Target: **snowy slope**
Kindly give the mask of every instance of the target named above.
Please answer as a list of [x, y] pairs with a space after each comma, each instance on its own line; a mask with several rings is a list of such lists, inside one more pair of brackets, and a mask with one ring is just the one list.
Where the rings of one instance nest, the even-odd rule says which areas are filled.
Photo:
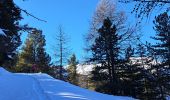
[[5, 70], [1, 68], [0, 69], [0, 100], [47, 100], [43, 92], [37, 83], [37, 82], [38, 81], [33, 78], [29, 76], [19, 75], [10, 73]]
[[55, 79], [46, 74], [36, 73], [38, 74], [15, 74], [8, 72], [2, 68], [0, 68], [0, 100], [133, 100], [133, 98], [128, 97], [114, 96], [103, 94], [80, 88], [80, 87], [75, 86], [70, 84], [69, 83], [58, 80]]

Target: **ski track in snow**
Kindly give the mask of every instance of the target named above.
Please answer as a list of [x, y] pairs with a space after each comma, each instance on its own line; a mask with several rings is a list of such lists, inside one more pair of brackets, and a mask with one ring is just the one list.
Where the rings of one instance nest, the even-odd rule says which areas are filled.
[[57, 80], [53, 78], [46, 74], [26, 74], [29, 75], [32, 77], [33, 77], [38, 80], [40, 86], [44, 92], [47, 96], [49, 100], [133, 100], [132, 98], [117, 96], [115, 96], [107, 95], [95, 92], [85, 89], [69, 84], [71, 83], [60, 81], [61, 80]]
[[72, 85], [70, 83], [62, 81], [55, 79], [50, 76], [46, 74], [38, 73], [34, 74], [18, 73], [14, 74], [7, 71], [0, 67], [0, 100], [134, 100], [133, 98], [129, 97], [117, 96], [113, 96], [99, 93], [95, 92]]

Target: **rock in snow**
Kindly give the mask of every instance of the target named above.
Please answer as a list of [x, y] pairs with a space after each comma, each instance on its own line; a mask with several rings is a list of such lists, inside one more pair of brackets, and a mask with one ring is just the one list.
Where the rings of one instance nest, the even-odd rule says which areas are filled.
[[130, 97], [116, 96], [108, 95], [95, 92], [85, 89], [72, 85], [69, 83], [65, 82], [55, 79], [50, 76], [46, 74], [38, 73], [34, 74], [18, 73], [11, 73], [0, 67], [0, 100], [134, 100], [134, 99]]

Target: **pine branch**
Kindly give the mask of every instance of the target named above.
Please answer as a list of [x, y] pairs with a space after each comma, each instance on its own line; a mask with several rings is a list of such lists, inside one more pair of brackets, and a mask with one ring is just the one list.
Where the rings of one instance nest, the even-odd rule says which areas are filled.
[[28, 13], [27, 11], [20, 8], [20, 10], [29, 16], [33, 17], [33, 18], [43, 22], [48, 22], [37, 17], [32, 14]]
[[[34, 17], [32, 18], [39, 20], [37, 21], [47, 22], [47, 21], [39, 18], [30, 13], [25, 10], [20, 8], [20, 7], [15, 4], [15, 6], [23, 12], [28, 16]], [[24, 1], [26, 0], [22, 0]]]
[[133, 1], [140, 2], [148, 2], [148, 3], [150, 2], [155, 3], [153, 2], [157, 3], [155, 2], [160, 3], [170, 3], [170, 1], [168, 0], [167, 1], [163, 0], [135, 0]]
[[170, 0], [164, 1], [166, 0], [119, 0], [119, 2], [127, 3], [132, 2], [136, 1], [134, 2], [140, 2], [145, 3], [143, 2], [148, 3], [170, 3]]

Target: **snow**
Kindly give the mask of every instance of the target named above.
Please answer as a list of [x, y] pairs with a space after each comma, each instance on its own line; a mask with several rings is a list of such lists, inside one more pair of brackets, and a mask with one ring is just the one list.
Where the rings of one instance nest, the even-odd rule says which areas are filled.
[[[77, 66], [76, 72], [77, 70], [77, 74], [84, 75], [90, 75], [91, 73], [95, 67], [97, 65], [97, 66], [101, 66], [101, 64], [79, 64]], [[131, 57], [130, 60], [132, 64], [142, 64], [142, 62], [143, 60], [145, 64], [146, 62], [151, 60], [152, 61], [148, 63], [148, 66], [147, 64], [146, 64], [140, 67], [145, 67], [143, 68], [148, 69], [152, 66], [149, 66], [149, 65], [154, 64], [154, 65], [158, 63], [161, 63], [156, 61], [156, 60], [153, 59], [153, 61], [152, 58], [144, 57], [140, 58], [142, 57]], [[66, 69], [68, 66], [67, 64]]]
[[46, 74], [40, 73], [33, 74], [19, 73], [11, 73], [0, 67], [0, 100], [134, 100], [133, 98], [129, 97], [117, 96], [113, 96], [99, 93], [95, 92], [85, 89], [72, 85], [66, 82], [61, 81], [53, 78], [50, 76]]
[[78, 64], [77, 67], [76, 71], [77, 71], [78, 74], [84, 75], [88, 75], [92, 72], [90, 71], [93, 71], [93, 68], [96, 66], [92, 64], [86, 65], [82, 64]]
[[0, 67], [0, 76], [4, 75], [2, 76], [6, 75], [10, 75], [10, 72], [6, 71], [4, 68]]
[[0, 100], [47, 100], [40, 87], [37, 83], [39, 81], [37, 81], [33, 78], [28, 76], [13, 74], [8, 72], [2, 68], [0, 68]]
[[0, 28], [0, 35], [6, 36], [6, 34], [2, 31], [4, 30]]

